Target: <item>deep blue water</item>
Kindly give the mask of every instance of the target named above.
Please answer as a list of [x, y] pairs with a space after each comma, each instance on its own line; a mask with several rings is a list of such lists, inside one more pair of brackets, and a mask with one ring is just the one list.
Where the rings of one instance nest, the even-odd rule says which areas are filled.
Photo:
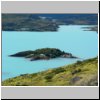
[[69, 26], [62, 25], [64, 26], [60, 26], [59, 30], [56, 32], [19, 32], [15, 31], [11, 32], [5, 31], [2, 32], [2, 80], [20, 75], [20, 74], [31, 73], [39, 72], [45, 70], [52, 68], [54, 68], [69, 64], [76, 62], [77, 59], [60, 58], [48, 60], [44, 60], [32, 61], [32, 62], [27, 59], [14, 57], [9, 57], [7, 56], [21, 51], [31, 50], [35, 50], [39, 48], [47, 48], [45, 47], [53, 48], [57, 48], [66, 52], [72, 53], [74, 55], [82, 59], [86, 59], [90, 58], [95, 57], [98, 55], [98, 35], [96, 32], [92, 31], [83, 31], [85, 30], [81, 28], [83, 27], [87, 27], [87, 25], [67, 25]]

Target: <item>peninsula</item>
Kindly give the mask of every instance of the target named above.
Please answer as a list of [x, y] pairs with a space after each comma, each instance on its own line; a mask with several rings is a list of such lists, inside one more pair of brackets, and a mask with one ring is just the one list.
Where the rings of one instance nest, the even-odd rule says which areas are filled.
[[[5, 31], [29, 31], [44, 32], [50, 31], [50, 32], [54, 31], [52, 32], [58, 31], [59, 25], [98, 25], [98, 15], [96, 14], [2, 14], [2, 30]], [[93, 28], [92, 30], [94, 30]]]

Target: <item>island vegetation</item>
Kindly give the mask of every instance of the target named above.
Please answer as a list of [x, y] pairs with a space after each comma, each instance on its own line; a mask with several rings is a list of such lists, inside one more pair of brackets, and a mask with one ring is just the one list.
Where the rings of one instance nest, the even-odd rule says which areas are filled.
[[93, 58], [82, 61], [77, 61], [76, 63], [68, 65], [63, 66], [58, 68], [50, 69], [46, 71], [30, 74], [23, 74], [19, 76], [2, 81], [2, 86], [97, 86], [98, 84], [98, 58], [96, 57], [97, 58]]
[[70, 53], [67, 53], [56, 48], [41, 48], [43, 49], [39, 49], [32, 51], [28, 50], [30, 51], [26, 51], [15, 53], [17, 54], [9, 55], [12, 57], [21, 57], [30, 58], [31, 61], [43, 59], [47, 59], [46, 60], [48, 59], [60, 57], [65, 58], [78, 58], [74, 56]]

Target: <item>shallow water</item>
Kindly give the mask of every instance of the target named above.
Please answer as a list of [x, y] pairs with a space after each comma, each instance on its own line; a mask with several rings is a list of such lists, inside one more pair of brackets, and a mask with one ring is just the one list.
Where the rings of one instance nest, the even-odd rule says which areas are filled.
[[53, 48], [57, 48], [63, 51], [71, 53], [76, 56], [82, 59], [86, 59], [90, 58], [95, 57], [98, 55], [98, 37], [96, 32], [92, 31], [83, 31], [85, 30], [81, 27], [86, 27], [89, 25], [67, 25], [69, 26], [62, 25], [57, 32], [19, 32], [15, 31], [11, 32], [5, 31], [2, 32], [2, 80], [20, 75], [20, 74], [31, 73], [39, 72], [45, 70], [52, 68], [54, 68], [69, 64], [76, 62], [77, 59], [60, 58], [48, 60], [44, 60], [32, 61], [32, 62], [27, 59], [21, 58], [11, 57], [9, 57], [7, 56], [21, 51], [31, 50], [35, 50], [39, 48], [47, 48], [45, 47]]

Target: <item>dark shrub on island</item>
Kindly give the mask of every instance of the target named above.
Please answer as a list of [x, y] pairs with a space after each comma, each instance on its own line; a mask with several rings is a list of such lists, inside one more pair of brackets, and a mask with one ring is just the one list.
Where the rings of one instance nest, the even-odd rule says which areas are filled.
[[48, 59], [60, 57], [65, 58], [78, 58], [74, 56], [70, 53], [67, 53], [58, 49], [54, 48], [41, 48], [43, 49], [38, 49], [33, 51], [29, 50], [30, 51], [26, 51], [15, 53], [17, 54], [9, 55], [12, 57], [21, 57], [30, 58], [31, 61], [35, 60], [46, 59], [47, 60]]

